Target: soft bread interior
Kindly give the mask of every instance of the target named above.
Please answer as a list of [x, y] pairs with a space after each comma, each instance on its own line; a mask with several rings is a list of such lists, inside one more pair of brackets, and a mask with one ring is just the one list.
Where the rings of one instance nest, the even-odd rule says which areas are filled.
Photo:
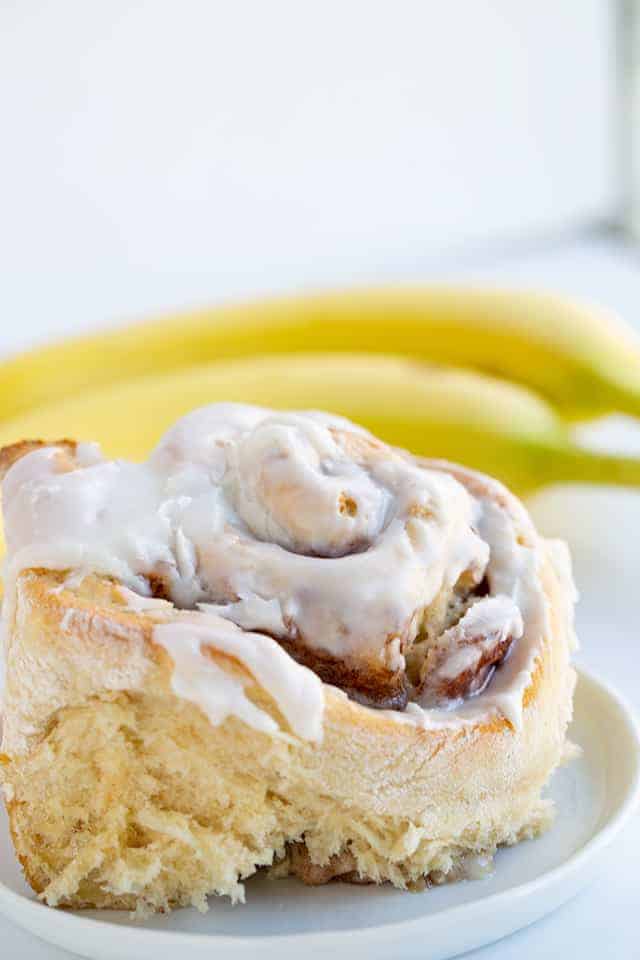
[[[182, 903], [203, 907], [209, 893], [244, 899], [243, 880], [261, 867], [279, 863], [278, 873], [293, 871], [313, 883], [341, 874], [404, 887], [461, 876], [489, 860], [497, 847], [537, 833], [550, 822], [551, 805], [541, 797], [542, 788], [563, 754], [574, 679], [569, 668], [565, 605], [551, 567], [544, 573], [550, 608], [550, 630], [525, 700], [524, 723], [517, 732], [502, 718], [456, 730], [425, 730], [354, 703], [327, 685], [323, 741], [319, 745], [295, 738], [264, 691], [249, 679], [249, 695], [278, 720], [283, 735], [273, 738], [231, 718], [214, 728], [199, 708], [173, 695], [170, 684], [171, 663], [154, 645], [145, 616], [122, 611], [114, 585], [100, 578], [88, 578], [79, 589], [60, 589], [60, 575], [30, 571], [20, 578], [8, 646], [8, 710], [14, 718], [1, 767], [15, 846], [30, 883], [51, 904], [163, 910]], [[139, 670], [123, 675], [121, 667], [137, 657]], [[219, 659], [224, 670], [242, 669], [235, 661]]]
[[[335, 866], [346, 853], [355, 876], [377, 882], [390, 881], [399, 887], [463, 876], [491, 858], [498, 844], [510, 844], [539, 832], [551, 819], [550, 803], [539, 799], [541, 783], [535, 775], [490, 812], [482, 810], [462, 824], [456, 805], [441, 811], [436, 835], [427, 823], [359, 808], [317, 790], [292, 771], [296, 750], [288, 744], [256, 736], [234, 719], [214, 733], [198, 709], [169, 697], [121, 694], [60, 711], [36, 749], [25, 759], [10, 766], [12, 832], [30, 883], [51, 904], [161, 910], [188, 903], [203, 908], [211, 892], [244, 900], [243, 880], [261, 867], [280, 861], [314, 883], [348, 871]], [[304, 845], [309, 863], [326, 868], [315, 875], [300, 869], [300, 857], [288, 846], [298, 841]]]

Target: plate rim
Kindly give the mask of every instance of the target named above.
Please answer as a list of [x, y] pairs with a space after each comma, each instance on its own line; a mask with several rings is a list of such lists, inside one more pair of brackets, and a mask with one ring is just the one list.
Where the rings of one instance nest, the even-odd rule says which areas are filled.
[[[265, 946], [279, 948], [302, 944], [326, 947], [347, 937], [352, 947], [374, 935], [378, 940], [396, 934], [400, 927], [409, 933], [425, 921], [422, 916], [354, 929], [253, 935], [219, 934], [142, 928], [131, 924], [117, 924], [78, 913], [55, 910], [12, 889], [0, 879], [0, 912], [12, 922], [41, 938], [42, 921], [46, 915], [53, 921], [53, 929], [75, 930], [76, 935], [98, 936], [102, 932], [117, 940], [126, 941], [129, 949], [137, 942], [147, 947], [210, 946], [233, 949]], [[433, 922], [454, 924], [459, 914], [472, 921], [474, 916], [500, 910], [501, 906], [531, 897], [541, 889], [561, 886], [564, 879], [579, 872], [584, 865], [606, 849], [640, 806], [640, 719], [625, 697], [610, 683], [599, 678], [583, 667], [575, 666], [579, 683], [585, 683], [606, 699], [616, 708], [632, 749], [629, 753], [632, 766], [629, 784], [624, 797], [611, 817], [576, 851], [563, 862], [535, 878], [470, 902], [444, 908], [428, 918]], [[577, 887], [568, 887], [567, 895], [557, 900], [556, 907], [560, 907], [577, 892]], [[46, 937], [50, 943], [56, 943], [68, 950], [60, 940]], [[33, 917], [33, 925], [24, 922], [24, 917]], [[518, 923], [512, 931], [525, 925]]]

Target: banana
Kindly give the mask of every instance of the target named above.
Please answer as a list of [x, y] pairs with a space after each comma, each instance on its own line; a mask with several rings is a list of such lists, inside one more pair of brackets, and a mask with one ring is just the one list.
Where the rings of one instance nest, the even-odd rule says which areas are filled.
[[84, 390], [137, 377], [241, 356], [312, 351], [357, 351], [405, 354], [413, 358], [469, 368], [510, 379], [536, 390], [571, 420], [616, 410], [640, 416], [640, 339], [629, 327], [600, 311], [545, 294], [452, 288], [432, 286], [329, 293], [224, 306], [174, 316], [45, 347], [11, 360], [0, 367], [0, 409], [5, 420], [42, 403], [80, 394]]
[[431, 367], [404, 358], [369, 355], [297, 355], [246, 359], [145, 377], [95, 390], [43, 407], [0, 426], [0, 445], [27, 437], [99, 439], [107, 455], [142, 459], [174, 420], [196, 406], [223, 400], [261, 404], [283, 409], [328, 409], [360, 423], [387, 441], [420, 454], [458, 461], [497, 476], [518, 492], [527, 493], [547, 483], [567, 481], [640, 485], [640, 461], [597, 455], [571, 445], [567, 427], [548, 404], [525, 389], [475, 373]]

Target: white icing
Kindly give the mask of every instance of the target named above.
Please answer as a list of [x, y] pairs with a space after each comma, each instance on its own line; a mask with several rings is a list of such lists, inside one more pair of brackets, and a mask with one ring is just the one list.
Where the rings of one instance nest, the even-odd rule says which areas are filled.
[[172, 602], [159, 598], [150, 597], [138, 594], [119, 584], [118, 589], [123, 602], [127, 609], [133, 612], [139, 612], [156, 616], [163, 616], [169, 612], [173, 612], [174, 608]]
[[56, 586], [50, 588], [50, 593], [55, 594], [59, 594], [66, 590], [72, 590], [78, 587], [85, 577], [88, 571], [78, 569], [69, 574]]
[[9, 555], [9, 577], [25, 567], [79, 568], [111, 574], [137, 593], [149, 593], [145, 574], [155, 572], [165, 577], [171, 599], [183, 608], [203, 601], [225, 606], [225, 616], [244, 615], [237, 600], [277, 601], [290, 633], [339, 657], [355, 655], [383, 661], [393, 669], [404, 664], [392, 637], [412, 640], [417, 626], [416, 612], [430, 603], [442, 587], [452, 587], [462, 572], [471, 567], [480, 580], [488, 560], [488, 546], [472, 529], [476, 504], [459, 482], [445, 473], [426, 471], [362, 433], [338, 434], [329, 416], [272, 413], [263, 409], [224, 404], [193, 412], [171, 429], [146, 464], [91, 460], [86, 466], [69, 471], [65, 455], [50, 447], [32, 452], [17, 462], [7, 474], [4, 489], [5, 534]]
[[324, 707], [323, 684], [313, 672], [295, 662], [273, 639], [263, 634], [246, 632], [218, 616], [202, 613], [196, 614], [182, 613], [178, 619], [154, 625], [153, 641], [166, 649], [173, 661], [172, 686], [178, 695], [197, 704], [215, 726], [230, 716], [235, 716], [257, 729], [272, 734], [279, 730], [277, 722], [267, 713], [255, 705], [246, 695], [244, 679], [221, 669], [203, 652], [203, 648], [209, 647], [235, 658], [245, 665], [258, 682], [274, 699], [295, 734], [304, 739], [318, 742], [322, 737], [322, 722]]
[[225, 604], [215, 604], [201, 603], [197, 606], [205, 612], [216, 614], [231, 621], [246, 630], [256, 630], [265, 632], [273, 636], [281, 637], [287, 635], [287, 627], [284, 620], [281, 605], [277, 599], [266, 600], [254, 595], [249, 594], [235, 603]]
[[[244, 607], [242, 630], [219, 615], [214, 605], [200, 604], [203, 614], [177, 613], [171, 603], [163, 599], [141, 596], [123, 586], [118, 586], [125, 608], [134, 612], [143, 612], [159, 621], [153, 628], [153, 641], [167, 650], [173, 661], [172, 688], [177, 695], [198, 705], [213, 724], [221, 723], [229, 716], [237, 716], [256, 729], [273, 734], [279, 733], [279, 726], [271, 716], [251, 702], [245, 693], [245, 680], [222, 671], [203, 650], [203, 646], [231, 655], [247, 667], [258, 681], [273, 697], [294, 732], [302, 738], [317, 741], [321, 740], [324, 705], [323, 684], [313, 672], [295, 662], [269, 636], [243, 631], [252, 629], [251, 622], [258, 619], [263, 629], [270, 629], [282, 622], [273, 608], [274, 601], [249, 602]], [[243, 601], [232, 606], [243, 608]]]
[[495, 646], [496, 642], [505, 641], [511, 637], [516, 642], [523, 634], [523, 623], [519, 609], [511, 598], [503, 595], [480, 599], [470, 607], [458, 623], [444, 632], [440, 642], [445, 646], [454, 650], [438, 673], [443, 677], [449, 679], [455, 678], [466, 670], [474, 668], [485, 652]]
[[[413, 641], [421, 612], [443, 588], [450, 589], [466, 570], [476, 582], [487, 576], [491, 600], [472, 606], [461, 628], [489, 616], [482, 628], [522, 635], [483, 693], [450, 711], [424, 710], [412, 703], [401, 720], [428, 725], [465, 723], [499, 710], [517, 726], [523, 699], [546, 627], [546, 605], [538, 574], [543, 551], [524, 510], [498, 486], [476, 496], [444, 468], [427, 469], [340, 418], [321, 413], [287, 414], [236, 404], [220, 404], [194, 411], [176, 423], [145, 464], [101, 460], [96, 445], [80, 444], [74, 464], [67, 453], [53, 447], [35, 450], [13, 464], [3, 483], [8, 603], [16, 575], [25, 568], [38, 567], [113, 575], [123, 584], [124, 603], [159, 619], [153, 634], [173, 658], [175, 691], [199, 704], [211, 718], [233, 713], [262, 730], [275, 722], [249, 701], [238, 678], [221, 679], [223, 672], [200, 650], [205, 644], [237, 656], [276, 699], [292, 728], [301, 735], [317, 737], [319, 679], [294, 662], [274, 641], [254, 630], [302, 640], [342, 658], [352, 656], [378, 661], [395, 670], [404, 667], [403, 644]], [[147, 574], [161, 575], [172, 601], [180, 607], [200, 607], [201, 613], [176, 614], [171, 604], [151, 598]], [[316, 704], [304, 721], [304, 701], [295, 691], [302, 691]]]

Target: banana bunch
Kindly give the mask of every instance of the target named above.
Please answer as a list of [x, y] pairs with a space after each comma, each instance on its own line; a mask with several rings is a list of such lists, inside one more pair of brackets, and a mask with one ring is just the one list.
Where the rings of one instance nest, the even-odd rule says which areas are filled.
[[421, 454], [457, 460], [496, 475], [522, 494], [550, 482], [597, 482], [640, 485], [640, 461], [595, 455], [572, 445], [567, 423], [616, 410], [640, 416], [640, 340], [631, 329], [605, 314], [544, 294], [432, 287], [329, 293], [203, 310], [49, 346], [11, 360], [0, 367], [0, 443], [11, 442], [25, 436], [97, 438], [111, 455], [141, 458], [171, 422], [194, 406], [219, 400], [234, 400], [283, 408], [320, 408], [336, 411], [364, 425], [385, 439]]
[[547, 294], [434, 287], [410, 287], [330, 293], [223, 306], [153, 321], [95, 336], [73, 339], [26, 354], [4, 364], [0, 371], [0, 406], [3, 418], [88, 389], [139, 376], [252, 355], [310, 352], [400, 353], [419, 360], [476, 370], [516, 382], [537, 391], [569, 419], [582, 419], [613, 410], [640, 415], [640, 338], [616, 317]]

